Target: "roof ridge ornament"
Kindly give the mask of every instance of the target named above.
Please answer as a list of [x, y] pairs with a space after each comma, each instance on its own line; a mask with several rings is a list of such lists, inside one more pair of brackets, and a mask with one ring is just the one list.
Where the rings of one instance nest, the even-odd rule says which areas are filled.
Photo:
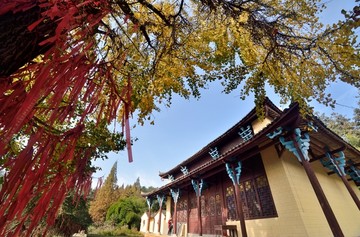
[[189, 174], [188, 168], [185, 166], [179, 166], [182, 168], [180, 169], [183, 174], [185, 175]]
[[219, 148], [215, 147], [214, 148], [210, 148], [210, 149], [209, 153], [213, 160], [215, 160], [219, 158], [220, 156], [219, 151], [217, 149]]
[[253, 133], [251, 128], [249, 124], [246, 128], [242, 127], [240, 128], [240, 132], [238, 132], [239, 136], [245, 141], [243, 142], [246, 142], [252, 138], [253, 137]]
[[168, 178], [171, 182], [175, 180], [174, 176], [169, 174], [168, 177]]

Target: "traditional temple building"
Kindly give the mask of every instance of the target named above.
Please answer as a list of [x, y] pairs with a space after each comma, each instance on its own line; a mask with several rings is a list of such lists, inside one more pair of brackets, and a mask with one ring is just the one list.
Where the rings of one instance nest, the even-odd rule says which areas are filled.
[[170, 180], [169, 183], [150, 193], [146, 194], [149, 208], [156, 199], [160, 204], [159, 214], [165, 212], [158, 222], [151, 222], [159, 227], [141, 226], [146, 231], [157, 229], [157, 233], [168, 234], [167, 222], [171, 216], [174, 223], [173, 234], [180, 236], [205, 236], [229, 234], [245, 237], [275, 237], [288, 236], [297, 237], [312, 236], [316, 237], [341, 236], [351, 237], [360, 236], [360, 169], [360, 152], [329, 129], [316, 117], [303, 117], [299, 112], [299, 106], [295, 103], [283, 112], [277, 107], [267, 98], [264, 104], [265, 118], [259, 119], [254, 108], [243, 119], [217, 138], [206, 145], [195, 154], [168, 171], [160, 174], [161, 178]]

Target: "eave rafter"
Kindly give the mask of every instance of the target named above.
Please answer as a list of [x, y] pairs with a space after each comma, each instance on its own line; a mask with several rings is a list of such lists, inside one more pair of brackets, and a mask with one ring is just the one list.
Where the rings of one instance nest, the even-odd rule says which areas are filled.
[[[327, 152], [331, 155], [333, 155], [342, 151], [345, 151], [346, 149], [346, 147], [345, 146], [341, 146], [341, 147], [334, 150]], [[314, 157], [309, 161], [312, 162], [313, 162], [321, 159], [326, 157], [325, 152], [324, 154], [320, 156]]]

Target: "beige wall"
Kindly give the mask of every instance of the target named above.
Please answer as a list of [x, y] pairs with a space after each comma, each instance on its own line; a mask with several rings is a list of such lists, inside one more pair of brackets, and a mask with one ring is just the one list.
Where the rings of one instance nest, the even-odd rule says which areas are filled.
[[[159, 210], [158, 212], [154, 217], [154, 226], [153, 231], [150, 231], [150, 232], [163, 234], [167, 234], [165, 227], [167, 230], [166, 218], [166, 214], [164, 210], [162, 210], [161, 219], [161, 220], [159, 219], [160, 215], [160, 214]], [[160, 230], [158, 224], [160, 221], [161, 225], [160, 223]]]
[[141, 219], [140, 232], [147, 232], [147, 224], [149, 220], [149, 218], [146, 212], [141, 216]]
[[166, 209], [166, 221], [168, 221], [171, 217], [172, 219], [171, 212], [171, 204], [172, 198], [171, 196], [167, 196], [166, 201], [166, 205], [165, 203]]
[[163, 234], [167, 234], [169, 229], [168, 228], [168, 222], [171, 217], [172, 219], [171, 214], [171, 202], [172, 198], [171, 196], [167, 196], [166, 201], [166, 211], [164, 223], [162, 231]]
[[247, 220], [246, 223], [247, 232], [249, 237], [270, 237], [275, 236], [279, 237], [284, 236], [303, 237], [308, 235], [298, 207], [298, 194], [294, 190], [293, 178], [288, 178], [287, 176], [290, 171], [288, 166], [288, 164], [279, 159], [276, 151], [272, 146], [261, 153], [274, 201], [278, 215], [279, 217], [253, 220]]
[[[314, 170], [316, 170], [316, 175], [331, 206], [334, 213], [345, 236], [353, 236], [360, 237], [360, 212], [341, 179], [338, 175], [334, 174], [329, 176], [326, 171], [319, 162], [315, 162], [313, 165]], [[353, 181], [348, 182], [352, 188], [360, 199], [360, 192]]]
[[[165, 206], [165, 211], [163, 207], [161, 218], [161, 222], [160, 231], [158, 226], [159, 218], [159, 211], [155, 216], [155, 217], [150, 219], [150, 223], [149, 230], [150, 233], [159, 233], [165, 235], [168, 233], [168, 220], [170, 219], [171, 213], [170, 214], [171, 208], [171, 196], [167, 196]], [[148, 220], [148, 216], [146, 212], [142, 215], [141, 220], [140, 232], [147, 232], [146, 229]]]
[[[278, 215], [276, 218], [271, 218], [252, 220], [247, 220], [246, 223], [247, 232], [249, 237], [270, 237], [275, 236], [279, 237], [284, 236], [300, 237], [309, 236], [320, 237], [333, 236], [319, 203], [306, 174], [302, 166], [292, 154], [287, 151], [283, 153], [280, 159], [274, 147], [271, 147], [261, 152], [262, 157], [272, 193]], [[343, 183], [339, 177], [335, 175], [328, 176], [325, 170], [319, 162], [315, 162], [311, 165], [315, 171], [321, 185], [335, 214], [343, 232], [346, 237], [360, 236], [360, 213]], [[352, 181], [352, 186], [359, 197], [360, 193]], [[240, 224], [235, 222], [228, 222], [228, 224]]]
[[[276, 208], [278, 217], [252, 220], [247, 220], [246, 223], [247, 232], [249, 237], [329, 237], [333, 236], [316, 196], [305, 172], [302, 166], [294, 156], [289, 151], [284, 151], [280, 159], [274, 147], [272, 146], [262, 151], [261, 154], [267, 176]], [[311, 164], [340, 225], [345, 237], [360, 237], [360, 212], [348, 192], [341, 179], [336, 175], [327, 175], [327, 171], [322, 166], [318, 160]], [[226, 223], [238, 225], [239, 237], [241, 236], [240, 231], [239, 221], [230, 221]], [[352, 187], [360, 198], [360, 193], [354, 183], [350, 182]], [[167, 201], [166, 216], [166, 220], [168, 220], [170, 205]], [[164, 220], [164, 226], [167, 226], [165, 219]], [[157, 227], [155, 225], [155, 233]]]

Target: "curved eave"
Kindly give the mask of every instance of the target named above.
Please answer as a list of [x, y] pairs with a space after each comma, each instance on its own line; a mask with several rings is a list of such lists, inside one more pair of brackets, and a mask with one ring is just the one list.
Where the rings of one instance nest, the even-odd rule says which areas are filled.
[[[214, 140], [201, 149], [199, 151], [189, 158], [185, 160], [170, 170], [166, 172], [159, 172], [159, 176], [164, 179], [168, 177], [168, 175], [170, 175], [177, 172], [183, 167], [193, 162], [198, 158], [206, 154], [208, 154], [210, 148], [214, 147], [220, 142], [224, 139], [230, 134], [239, 132], [238, 131], [239, 127], [257, 118], [256, 112], [256, 108], [253, 108], [246, 116], [233, 126], [220, 136], [218, 137]], [[265, 110], [266, 115], [274, 119], [275, 119], [280, 116], [282, 112], [277, 106], [272, 103], [270, 99], [266, 98], [264, 102]]]
[[[257, 148], [259, 144], [261, 144], [267, 141], [272, 142], [266, 135], [281, 126], [287, 126], [295, 122], [298, 118], [298, 113], [294, 113], [294, 111], [298, 111], [298, 105], [296, 104], [288, 109], [279, 117], [246, 142], [239, 144], [235, 146], [223, 153], [221, 155], [218, 159], [214, 160], [210, 159], [209, 161], [202, 165], [192, 170], [186, 175], [184, 175], [152, 192], [147, 196], [151, 196], [162, 193], [169, 193], [170, 188], [177, 188], [183, 184], [183, 183], [188, 182], [192, 179], [197, 178], [201, 173], [205, 174], [206, 171], [213, 170], [218, 167], [222, 166], [224, 170], [225, 169], [223, 164], [232, 158], [244, 153], [244, 156], [240, 159], [244, 160], [251, 157], [255, 155], [254, 148]], [[222, 172], [219, 168], [217, 172]], [[245, 153], [249, 152], [249, 154], [245, 154]], [[258, 150], [255, 152], [258, 153]], [[189, 185], [189, 183], [186, 184]]]
[[[330, 152], [333, 151], [343, 151], [345, 154], [345, 158], [353, 160], [356, 163], [360, 163], [360, 151], [358, 150], [338, 135], [329, 129], [321, 120], [314, 116], [313, 118], [316, 123], [318, 130], [317, 132], [311, 132], [310, 135], [312, 139], [313, 142], [319, 144], [316, 146], [322, 146], [323, 150], [323, 155], [328, 148]], [[317, 155], [314, 160], [318, 160], [321, 156], [322, 155]]]

